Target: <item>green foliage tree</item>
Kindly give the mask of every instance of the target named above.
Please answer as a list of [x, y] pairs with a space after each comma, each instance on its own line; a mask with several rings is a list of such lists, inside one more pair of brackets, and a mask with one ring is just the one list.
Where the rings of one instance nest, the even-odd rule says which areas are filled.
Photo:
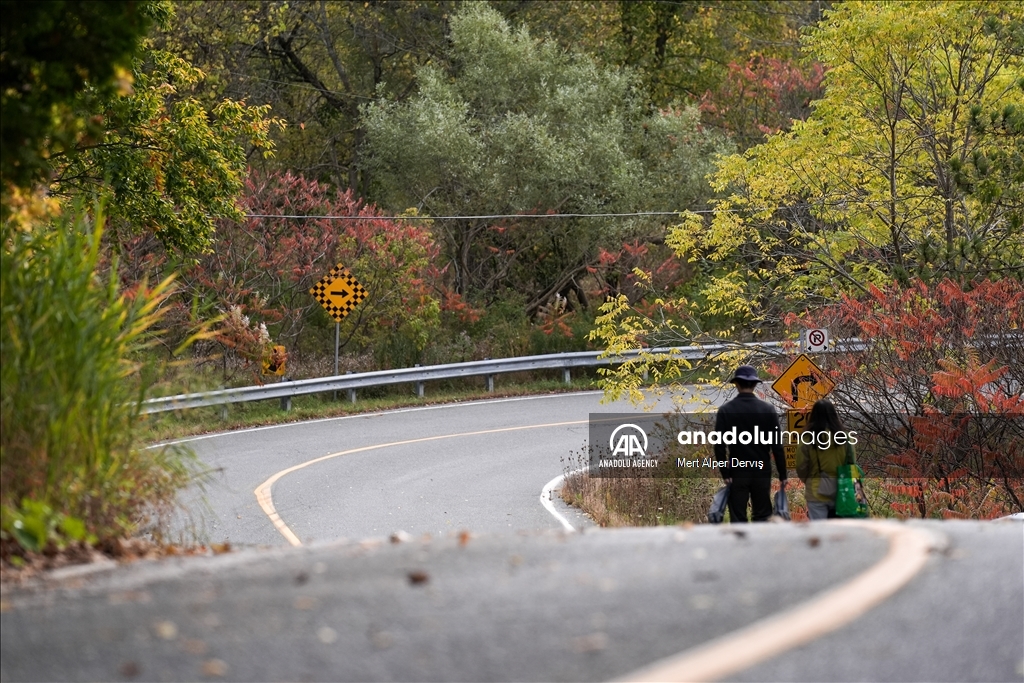
[[144, 279], [126, 293], [118, 287], [118, 263], [106, 251], [102, 236], [106, 216], [93, 197], [112, 195], [112, 222], [122, 233], [150, 231], [181, 252], [207, 249], [217, 217], [242, 215], [234, 200], [244, 180], [247, 146], [269, 148], [269, 126], [265, 110], [226, 100], [205, 108], [187, 92], [203, 75], [169, 53], [153, 50], [139, 37], [149, 21], [166, 19], [171, 8], [167, 2], [57, 3], [4, 3], [3, 46], [3, 132], [2, 317], [0, 323], [2, 434], [0, 441], [0, 499], [5, 557], [12, 537], [25, 548], [40, 550], [64, 537], [82, 540], [130, 535], [152, 513], [172, 504], [176, 490], [192, 478], [183, 453], [141, 450], [136, 443], [140, 404], [150, 383], [143, 360], [171, 287], [168, 278], [152, 289]]
[[0, 176], [14, 187], [26, 188], [47, 178], [50, 155], [71, 150], [82, 138], [99, 135], [103, 122], [85, 115], [74, 106], [77, 95], [88, 87], [108, 95], [129, 88], [131, 61], [155, 14], [161, 11], [163, 5], [143, 0], [117, 0], [110, 2], [27, 2], [4, 0], [0, 5], [4, 19], [0, 27], [0, 127]]
[[[468, 3], [451, 20], [449, 67], [425, 66], [417, 74], [418, 93], [403, 103], [382, 98], [366, 107], [363, 121], [367, 138], [364, 163], [375, 180], [375, 194], [394, 209], [410, 207], [433, 217], [477, 215], [576, 214], [683, 209], [698, 204], [704, 196], [702, 179], [716, 154], [728, 149], [723, 139], [700, 128], [695, 108], [648, 113], [637, 83], [629, 71], [601, 67], [585, 56], [564, 52], [554, 41], [535, 40], [525, 28], [514, 29], [486, 3]], [[587, 218], [529, 219], [489, 219], [435, 218], [458, 293], [477, 301], [491, 301], [507, 288], [526, 296], [526, 311], [532, 314], [553, 295], [565, 292], [595, 260], [600, 246], [619, 245], [627, 234], [659, 235], [656, 221]]]
[[641, 71], [654, 102], [664, 105], [686, 96], [697, 99], [721, 86], [731, 62], [744, 63], [754, 55], [775, 56], [790, 56], [798, 50], [798, 29], [818, 14], [816, 3], [746, 0], [725, 3], [694, 0], [679, 2], [661, 2], [657, 0], [631, 0], [618, 3], [620, 61]]
[[246, 1], [180, 3], [175, 20], [159, 35], [160, 46], [181, 55], [211, 75], [205, 96], [211, 101], [225, 97], [273, 106], [273, 111], [293, 124], [274, 133], [281, 154], [262, 171], [287, 169], [368, 196], [368, 180], [356, 161], [364, 132], [359, 123], [359, 107], [381, 92], [401, 100], [413, 91], [415, 68], [443, 55], [447, 20], [456, 3], [415, 0], [368, 2], [339, 2], [264, 0]]
[[743, 149], [762, 141], [765, 134], [788, 128], [790, 118], [804, 118], [821, 78], [820, 65], [800, 62], [799, 31], [819, 19], [824, 2], [800, 0], [735, 0], [730, 2], [638, 0], [592, 0], [565, 2], [542, 0], [496, 0], [492, 4], [514, 24], [525, 23], [536, 35], [548, 34], [562, 45], [585, 52], [607, 66], [626, 66], [637, 73], [653, 106], [664, 107], [685, 102], [700, 102], [705, 122], [728, 132]]
[[[400, 102], [416, 93], [416, 69], [428, 63], [442, 68], [447, 63], [450, 22], [458, 3], [451, 1], [394, 0], [330, 2], [315, 0], [200, 0], [176, 5], [175, 20], [158, 36], [158, 45], [181, 56], [210, 75], [203, 87], [208, 103], [223, 97], [272, 106], [274, 112], [294, 124], [275, 133], [278, 154], [260, 170], [288, 170], [348, 188], [374, 201], [369, 171], [360, 164], [357, 152], [366, 137], [359, 118], [359, 107], [378, 95]], [[513, 25], [526, 25], [533, 36], [546, 36], [564, 48], [590, 55], [600, 66], [629, 68], [641, 84], [649, 105], [661, 108], [699, 101], [713, 103], [716, 114], [705, 120], [733, 134], [745, 145], [763, 138], [764, 126], [777, 130], [776, 120], [806, 110], [805, 99], [794, 107], [770, 105], [769, 110], [745, 106], [745, 96], [730, 79], [736, 68], [757, 60], [776, 69], [758, 68], [758, 79], [778, 81], [799, 70], [793, 63], [799, 49], [798, 30], [819, 16], [822, 2], [801, 0], [724, 2], [666, 2], [631, 0], [496, 0], [490, 4]]]
[[153, 231], [167, 247], [188, 254], [209, 250], [218, 218], [243, 219], [236, 197], [241, 193], [248, 169], [247, 158], [253, 150], [269, 155], [273, 147], [269, 132], [282, 121], [268, 117], [268, 106], [252, 106], [226, 98], [208, 106], [192, 93], [203, 80], [205, 74], [174, 54], [153, 48], [147, 40], [142, 53], [133, 64], [135, 85], [131, 94], [110, 94], [88, 88], [78, 100], [81, 110], [96, 112], [104, 122], [104, 130], [93, 139], [80, 141], [70, 152], [54, 156], [52, 190], [56, 196], [71, 197], [99, 189], [111, 192], [110, 223], [117, 243], [137, 231]]

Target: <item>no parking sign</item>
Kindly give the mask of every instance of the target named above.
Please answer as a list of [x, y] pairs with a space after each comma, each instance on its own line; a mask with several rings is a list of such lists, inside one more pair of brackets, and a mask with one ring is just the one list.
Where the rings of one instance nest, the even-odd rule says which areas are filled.
[[827, 329], [821, 328], [815, 328], [806, 330], [804, 337], [804, 352], [816, 352], [827, 351], [829, 344], [829, 334]]

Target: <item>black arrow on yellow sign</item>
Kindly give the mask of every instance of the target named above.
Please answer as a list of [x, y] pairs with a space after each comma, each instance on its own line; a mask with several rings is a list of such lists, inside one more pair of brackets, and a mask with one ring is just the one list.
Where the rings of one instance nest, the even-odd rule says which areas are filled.
[[368, 296], [367, 291], [345, 267], [340, 263], [309, 290], [310, 292], [336, 322], [340, 322], [360, 303]]
[[773, 389], [794, 408], [808, 408], [817, 400], [826, 396], [835, 388], [835, 384], [821, 368], [814, 364], [808, 356], [801, 354], [793, 362], [772, 385]]

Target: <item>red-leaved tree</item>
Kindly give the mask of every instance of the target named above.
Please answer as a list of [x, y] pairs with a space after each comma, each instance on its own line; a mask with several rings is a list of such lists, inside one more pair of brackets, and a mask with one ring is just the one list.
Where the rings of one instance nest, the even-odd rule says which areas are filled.
[[745, 63], [730, 62], [726, 78], [716, 92], [707, 92], [699, 103], [705, 121], [728, 131], [743, 149], [757, 143], [766, 135], [789, 129], [792, 119], [804, 119], [809, 115], [811, 102], [821, 96], [824, 71], [821, 64], [815, 63], [805, 67], [788, 60], [755, 56]]
[[333, 356], [334, 324], [308, 290], [338, 263], [345, 265], [369, 294], [340, 324], [340, 345], [346, 354], [372, 355], [379, 368], [416, 363], [439, 321], [441, 303], [433, 290], [432, 262], [438, 251], [424, 221], [388, 219], [348, 191], [341, 191], [292, 173], [251, 174], [240, 202], [248, 218], [240, 223], [221, 221], [212, 250], [190, 262], [171, 264], [155, 239], [139, 238], [122, 246], [125, 279], [140, 279], [145, 273], [176, 266], [179, 271], [177, 299], [169, 316], [172, 326], [220, 316], [222, 320], [215, 338], [227, 358], [236, 358], [238, 368], [256, 369], [275, 343], [285, 346], [291, 359]]
[[989, 518], [1024, 508], [1024, 286], [1014, 279], [976, 281], [967, 285], [948, 280], [931, 285], [918, 280], [907, 286], [873, 287], [863, 299], [845, 297], [838, 304], [813, 313], [789, 317], [788, 325], [829, 328], [835, 338], [857, 338], [863, 343], [859, 349], [824, 355], [819, 360], [838, 385], [830, 397], [860, 435], [859, 457], [869, 474], [879, 478], [881, 489], [876, 492], [897, 516]]
[[341, 191], [291, 173], [250, 176], [242, 202], [248, 218], [243, 224], [225, 222], [219, 226], [216, 247], [183, 275], [187, 286], [204, 297], [216, 299], [219, 308], [241, 307], [252, 317], [265, 320], [274, 339], [295, 354], [329, 355], [333, 346], [333, 323], [308, 290], [338, 263], [345, 265], [369, 294], [341, 323], [341, 346], [348, 351], [374, 350], [380, 365], [405, 364], [425, 347], [438, 320], [439, 304], [432, 293], [426, 275], [437, 250], [429, 232], [420, 221], [383, 219], [375, 206], [364, 203], [349, 190]]

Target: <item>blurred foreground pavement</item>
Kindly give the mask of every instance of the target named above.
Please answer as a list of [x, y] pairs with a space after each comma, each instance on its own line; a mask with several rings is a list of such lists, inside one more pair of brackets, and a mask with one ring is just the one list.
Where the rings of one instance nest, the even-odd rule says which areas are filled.
[[[619, 676], [732, 631], [797, 604], [862, 572], [885, 557], [888, 541], [868, 531], [833, 524], [782, 524], [672, 527], [414, 539], [400, 544], [379, 540], [236, 552], [219, 556], [139, 562], [120, 567], [60, 570], [46, 579], [2, 589], [0, 676], [1, 680], [324, 680], [328, 681], [457, 680], [603, 680]], [[841, 629], [734, 676], [738, 680], [1024, 681], [1024, 524], [1018, 521], [968, 522], [914, 522], [948, 539], [913, 580], [888, 601]]]

